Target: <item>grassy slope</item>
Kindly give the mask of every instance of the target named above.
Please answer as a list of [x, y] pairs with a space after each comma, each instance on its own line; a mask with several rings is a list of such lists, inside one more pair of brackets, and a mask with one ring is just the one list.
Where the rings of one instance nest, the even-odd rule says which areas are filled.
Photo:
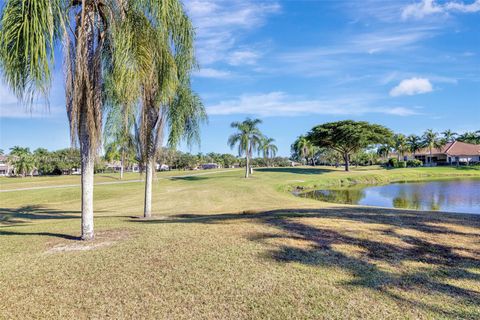
[[[155, 185], [154, 207], [157, 219], [148, 221], [131, 218], [142, 213], [142, 183], [96, 186], [95, 198], [97, 240], [86, 245], [75, 240], [79, 230], [79, 188], [72, 188], [0, 193], [1, 208], [0, 239], [0, 318], [52, 317], [173, 318], [338, 318], [474, 318], [480, 316], [480, 240], [478, 216], [412, 212], [403, 210], [362, 208], [327, 204], [312, 200], [296, 198], [284, 191], [298, 185], [309, 187], [344, 183], [439, 177], [454, 175], [480, 175], [479, 169], [432, 168], [387, 170], [360, 170], [350, 173], [324, 168], [310, 169], [263, 169], [247, 181], [239, 171], [171, 180], [160, 179]], [[82, 251], [52, 252], [52, 248], [83, 249], [87, 246], [98, 246], [94, 250]]]

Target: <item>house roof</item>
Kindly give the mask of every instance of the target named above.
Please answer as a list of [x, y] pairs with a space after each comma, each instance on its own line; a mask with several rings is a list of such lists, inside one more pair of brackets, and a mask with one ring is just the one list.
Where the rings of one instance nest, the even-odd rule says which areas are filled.
[[[465, 155], [480, 156], [480, 145], [466, 143], [457, 141], [447, 143], [439, 148], [435, 149], [432, 149], [432, 154], [446, 154], [452, 156], [460, 156]], [[418, 155], [429, 155], [430, 153], [429, 148], [424, 148], [415, 153]]]

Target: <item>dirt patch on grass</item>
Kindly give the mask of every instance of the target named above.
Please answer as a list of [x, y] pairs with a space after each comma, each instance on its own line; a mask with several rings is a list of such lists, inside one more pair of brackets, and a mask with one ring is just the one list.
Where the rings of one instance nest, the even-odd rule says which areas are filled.
[[46, 253], [50, 254], [62, 252], [79, 251], [88, 251], [110, 246], [120, 241], [127, 239], [131, 236], [130, 232], [126, 230], [109, 230], [95, 233], [95, 239], [91, 241], [71, 240], [73, 239], [50, 242], [46, 251]]

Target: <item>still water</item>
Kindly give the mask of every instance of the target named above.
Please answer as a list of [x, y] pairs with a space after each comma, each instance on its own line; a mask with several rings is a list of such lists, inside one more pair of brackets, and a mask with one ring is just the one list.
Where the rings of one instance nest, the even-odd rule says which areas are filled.
[[300, 194], [300, 196], [330, 202], [361, 205], [412, 209], [417, 210], [426, 210], [471, 213], [480, 214], [480, 179], [462, 179], [460, 180], [445, 180], [421, 182], [392, 183], [392, 184], [376, 186], [366, 186], [362, 187], [358, 186], [332, 190], [317, 190]]

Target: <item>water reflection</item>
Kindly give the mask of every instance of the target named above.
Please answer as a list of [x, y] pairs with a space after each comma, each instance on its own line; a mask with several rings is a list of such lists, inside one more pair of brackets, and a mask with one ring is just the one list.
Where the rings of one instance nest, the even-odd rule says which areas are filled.
[[389, 207], [402, 208], [417, 210], [424, 210], [475, 213], [480, 213], [480, 179], [464, 179], [460, 180], [448, 180], [414, 183], [398, 183], [380, 186], [364, 187], [355, 186], [355, 187], [332, 190], [319, 190], [301, 194], [301, 196], [329, 202]]

